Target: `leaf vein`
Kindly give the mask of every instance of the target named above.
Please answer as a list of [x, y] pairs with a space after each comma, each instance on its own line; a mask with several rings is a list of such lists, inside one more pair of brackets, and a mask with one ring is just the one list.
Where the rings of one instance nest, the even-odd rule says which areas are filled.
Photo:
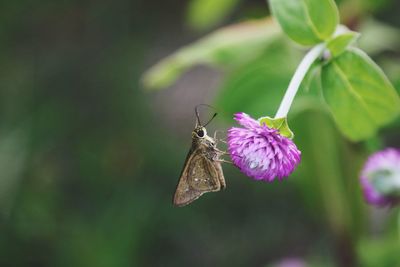
[[322, 40], [325, 38], [322, 38], [322, 37], [317, 29], [314, 25], [308, 10], [307, 7], [306, 3], [302, 0], [301, 2], [303, 6], [305, 11], [306, 21], [306, 22], [310, 27], [312, 31], [318, 38], [318, 39]]
[[369, 111], [367, 103], [364, 100], [359, 94], [356, 90], [354, 90], [351, 83], [347, 77], [345, 75], [340, 67], [334, 62], [332, 62], [332, 64], [334, 68], [337, 72], [339, 76], [342, 80], [346, 86], [351, 95], [353, 95], [356, 99], [360, 101], [361, 105], [363, 106], [365, 110], [367, 115], [370, 117], [371, 121], [375, 122], [376, 123], [373, 119], [373, 117], [370, 111]]

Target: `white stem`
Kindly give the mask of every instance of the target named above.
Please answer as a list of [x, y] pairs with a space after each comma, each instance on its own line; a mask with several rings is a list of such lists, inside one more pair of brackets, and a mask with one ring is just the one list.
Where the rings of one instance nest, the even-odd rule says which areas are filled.
[[[286, 117], [288, 113], [293, 101], [296, 94], [305, 76], [313, 63], [324, 51], [326, 47], [325, 43], [321, 43], [313, 47], [305, 56], [297, 68], [294, 75], [291, 80], [277, 112], [274, 118], [281, 118]], [[342, 25], [338, 25], [334, 34], [333, 33], [333, 37], [337, 36], [350, 30], [346, 26]]]
[[294, 75], [291, 80], [277, 112], [274, 118], [279, 118], [286, 117], [288, 113], [300, 85], [309, 69], [315, 60], [321, 55], [325, 48], [325, 44], [321, 43], [313, 47], [305, 56], [297, 68]]

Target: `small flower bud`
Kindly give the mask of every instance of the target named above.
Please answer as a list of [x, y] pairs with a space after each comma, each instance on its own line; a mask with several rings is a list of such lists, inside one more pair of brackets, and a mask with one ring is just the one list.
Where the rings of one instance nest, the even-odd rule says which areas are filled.
[[390, 148], [375, 153], [369, 157], [364, 166], [360, 176], [360, 180], [365, 200], [370, 204], [378, 206], [391, 206], [400, 203], [400, 149]]

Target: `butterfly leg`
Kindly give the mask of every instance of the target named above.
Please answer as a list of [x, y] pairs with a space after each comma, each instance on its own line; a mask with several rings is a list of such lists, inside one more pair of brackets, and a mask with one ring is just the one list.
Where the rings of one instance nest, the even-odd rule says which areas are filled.
[[218, 159], [218, 160], [215, 161], [217, 162], [224, 163], [228, 163], [234, 165], [234, 163], [233, 162], [222, 159]]
[[221, 139], [217, 138], [217, 133], [221, 132], [225, 132], [224, 131], [218, 130], [214, 132], [214, 138], [213, 136], [214, 140], [219, 142], [220, 141], [226, 144], [227, 143], [225, 139]]
[[221, 151], [217, 151], [219, 152], [223, 155], [236, 156], [237, 157], [242, 158], [244, 157], [239, 155], [228, 153], [230, 152]]
[[225, 155], [230, 154], [228, 152], [220, 150], [221, 149], [215, 148], [214, 148], [216, 152], [220, 153], [221, 155]]
[[235, 157], [243, 158], [242, 156], [229, 153], [230, 152], [223, 151], [216, 148], [215, 147], [215, 151], [222, 155], [237, 156]]
[[216, 139], [217, 139], [217, 133], [220, 132], [224, 132], [220, 130], [216, 130], [214, 133], [214, 134], [213, 138]]

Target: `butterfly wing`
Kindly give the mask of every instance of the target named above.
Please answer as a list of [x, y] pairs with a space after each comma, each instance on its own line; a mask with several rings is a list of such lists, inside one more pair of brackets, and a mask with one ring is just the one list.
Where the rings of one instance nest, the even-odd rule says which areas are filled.
[[[185, 166], [178, 183], [174, 196], [173, 204], [177, 206], [183, 206], [188, 204], [200, 197], [203, 193], [210, 192], [219, 191], [221, 188], [221, 179], [224, 181], [222, 170], [219, 162], [216, 162], [209, 159], [198, 149], [191, 153], [189, 153]], [[225, 183], [222, 186], [225, 187]]]

